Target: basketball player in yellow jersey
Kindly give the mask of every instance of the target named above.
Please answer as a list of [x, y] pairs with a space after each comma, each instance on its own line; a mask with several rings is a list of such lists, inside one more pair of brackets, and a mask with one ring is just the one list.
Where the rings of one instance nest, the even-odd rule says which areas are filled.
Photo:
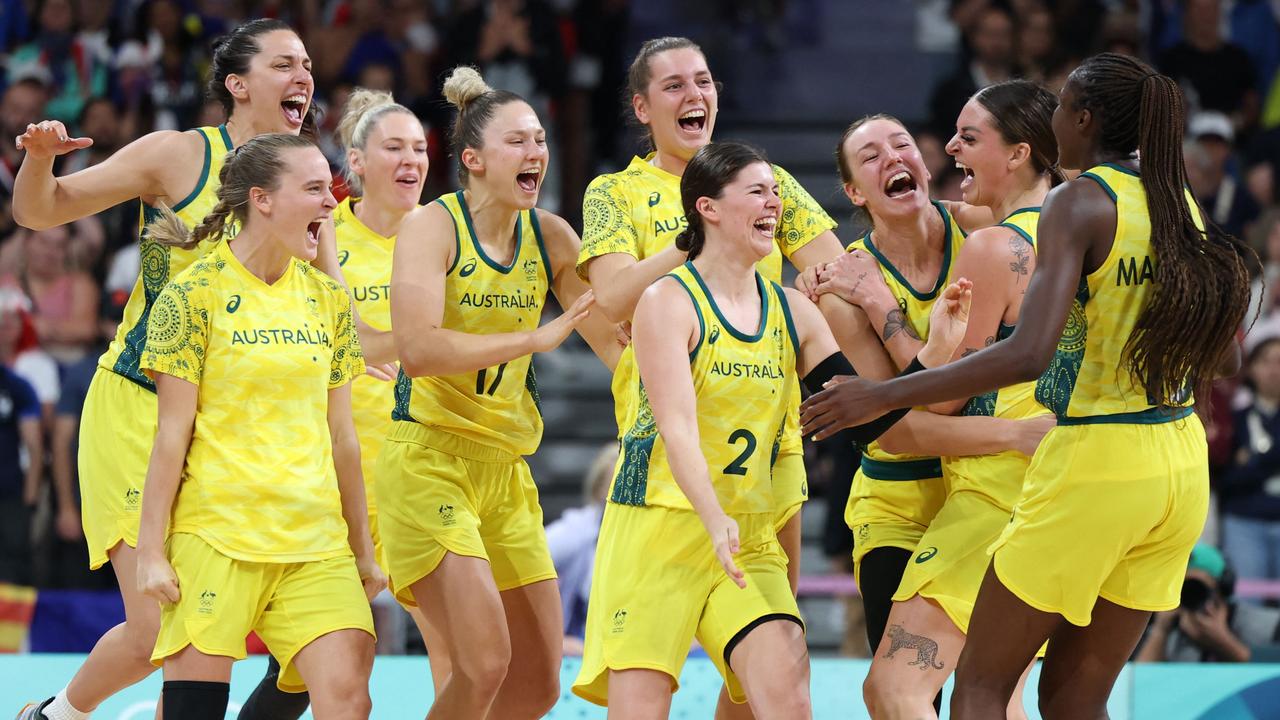
[[[929, 309], [949, 278], [956, 276], [955, 264], [965, 236], [955, 211], [964, 211], [968, 222], [979, 222], [991, 209], [958, 204], [930, 203], [928, 173], [912, 136], [896, 118], [877, 114], [852, 123], [837, 146], [837, 159], [846, 195], [869, 215], [875, 230], [852, 245], [849, 257], [842, 257], [837, 267], [860, 255], [871, 254], [875, 261], [851, 278], [827, 272], [819, 294], [817, 277], [826, 267], [809, 268], [796, 283], [816, 298], [842, 349], [866, 377], [886, 379], [905, 367], [919, 347], [903, 340], [908, 333], [927, 338]], [[867, 618], [868, 643], [873, 651], [878, 649], [901, 577], [918, 542], [947, 495], [939, 455], [975, 455], [1014, 449], [1032, 450], [1045, 430], [1001, 418], [959, 418], [914, 412], [875, 443], [865, 447], [863, 461], [855, 476], [844, 518], [854, 533], [853, 564]], [[893, 301], [887, 309], [872, 307], [869, 278], [892, 290]]]
[[[395, 249], [392, 279], [392, 324], [401, 363], [392, 428], [377, 463], [378, 523], [392, 590], [403, 604], [420, 607], [432, 627], [440, 630], [452, 668], [429, 712], [429, 718], [534, 718], [543, 716], [557, 702], [562, 633], [560, 601], [536, 489], [524, 458], [538, 447], [543, 429], [530, 354], [554, 349], [578, 326], [600, 355], [617, 354], [616, 329], [601, 319], [586, 318], [594, 298], [574, 272], [578, 238], [561, 218], [534, 208], [548, 161], [544, 130], [532, 108], [516, 94], [490, 89], [473, 68], [459, 67], [445, 81], [444, 96], [459, 109], [450, 140], [464, 189], [411, 212], [403, 223]], [[539, 328], [547, 292], [554, 291], [565, 313]]]
[[238, 234], [177, 275], [161, 293], [150, 316], [141, 365], [156, 380], [160, 414], [146, 484], [138, 544], [138, 589], [162, 605], [161, 628], [151, 660], [164, 666], [163, 706], [165, 717], [204, 720], [225, 717], [232, 663], [245, 657], [245, 635], [255, 630], [282, 664], [281, 690], [308, 688], [318, 718], [367, 718], [371, 706], [367, 688], [375, 642], [368, 600], [385, 586], [369, 536], [357, 437], [351, 418], [349, 382], [365, 370], [346, 288], [307, 264], [317, 254], [319, 229], [335, 205], [327, 160], [311, 141], [291, 134], [267, 134], [247, 141], [222, 168], [217, 207], [192, 232], [170, 211], [150, 226], [153, 242], [191, 247], [236, 226]]
[[[400, 222], [418, 205], [428, 169], [427, 140], [421, 123], [410, 110], [395, 102], [390, 94], [358, 88], [351, 95], [337, 129], [347, 156], [346, 180], [354, 195], [342, 201], [333, 212], [339, 258], [361, 318], [377, 331], [391, 330], [390, 283], [393, 251]], [[369, 524], [380, 565], [383, 561], [373, 486], [376, 462], [391, 426], [394, 403], [393, 386], [368, 373], [352, 382], [353, 417], [360, 440], [362, 470], [368, 493]], [[450, 672], [448, 658], [442, 641], [428, 641], [434, 648], [430, 665], [437, 692]], [[434, 634], [418, 607], [406, 607], [424, 639]]]
[[[256, 20], [237, 27], [220, 42], [213, 54], [208, 91], [223, 104], [229, 118], [225, 127], [185, 131], [155, 131], [131, 143], [100, 164], [61, 178], [52, 173], [55, 157], [91, 145], [91, 138], [71, 138], [60, 122], [50, 120], [28, 128], [16, 141], [27, 154], [15, 181], [13, 205], [16, 221], [31, 228], [51, 227], [84, 217], [134, 198], [142, 199], [144, 223], [162, 206], [173, 208], [187, 225], [197, 224], [214, 206], [218, 175], [225, 153], [263, 132], [313, 133], [311, 62], [297, 33], [277, 20]], [[142, 268], [115, 339], [101, 359], [87, 398], [81, 428], [79, 471], [84, 529], [93, 569], [111, 560], [124, 600], [126, 621], [105, 633], [69, 685], [41, 711], [47, 718], [81, 720], [104, 700], [154, 671], [149, 659], [159, 620], [157, 604], [136, 592], [134, 553], [145, 473], [156, 428], [155, 385], [138, 367], [150, 309], [164, 286], [185, 267], [210, 249], [207, 245], [188, 250], [160, 246], [141, 235]], [[316, 264], [333, 277], [341, 278], [331, 231], [324, 230]], [[277, 703], [258, 716], [249, 702], [241, 718], [299, 716], [307, 707], [304, 695], [284, 712]]]
[[[690, 223], [675, 242], [691, 259], [645, 291], [635, 313], [634, 350], [641, 376], [635, 379], [639, 402], [629, 409], [628, 451], [620, 458], [601, 531], [590, 602], [583, 665], [573, 692], [591, 701], [609, 706], [611, 717], [665, 718], [690, 642], [696, 636], [723, 675], [732, 701], [747, 701], [755, 717], [810, 717], [807, 656], [802, 624], [786, 575], [786, 560], [776, 539], [771, 456], [798, 377], [838, 364], [850, 371], [818, 310], [798, 293], [762, 279], [756, 264], [774, 250], [774, 235], [783, 207], [773, 169], [760, 152], [735, 142], [704, 145], [691, 160], [681, 180], [682, 204]], [[943, 352], [948, 355], [963, 333], [962, 321]], [[945, 343], [947, 333], [939, 332], [933, 345]]]
[[1052, 120], [1062, 167], [1086, 171], [1048, 194], [1038, 227], [1037, 264], [1011, 338], [943, 367], [882, 384], [853, 379], [809, 399], [802, 413], [807, 430], [822, 434], [890, 408], [969, 397], [1018, 382], [1037, 381], [1036, 397], [1059, 418], [1033, 458], [1010, 524], [993, 546], [993, 561], [979, 593], [958, 667], [952, 718], [994, 718], [1004, 711], [1021, 672], [1045, 640], [1050, 641], [1040, 677], [1040, 709], [1045, 718], [1103, 717], [1111, 687], [1154, 612], [1177, 607], [1187, 557], [1203, 526], [1207, 505], [1207, 450], [1203, 428], [1191, 410], [1189, 390], [1239, 366], [1233, 339], [1248, 304], [1248, 248], [1208, 223], [1185, 187], [1181, 152], [1183, 103], [1177, 84], [1134, 58], [1104, 53], [1087, 60], [1068, 77]]
[[[990, 560], [986, 550], [1006, 526], [1030, 458], [1015, 450], [980, 457], [942, 457], [946, 499], [919, 541], [898, 588], [888, 620], [890, 646], [875, 655], [863, 692], [869, 709], [874, 718], [912, 718], [933, 716], [932, 701], [954, 669], [964, 641], [974, 600]], [[975, 282], [966, 339], [957, 350], [957, 358], [1005, 338], [1016, 327], [1022, 298], [1034, 264], [1034, 240], [1040, 205], [1053, 182], [1058, 150], [1049, 121], [1058, 102], [1051, 93], [1032, 83], [1016, 80], [990, 86], [976, 94], [962, 110], [947, 150], [968, 173], [962, 187], [966, 204], [989, 208], [1005, 222], [971, 233], [955, 259], [955, 272]], [[818, 287], [819, 292], [835, 285], [847, 286], [860, 275], [867, 277], [852, 300], [878, 318], [899, 305], [882, 278], [880, 265], [869, 253], [849, 254], [834, 263]], [[1034, 383], [1024, 383], [975, 398], [930, 406], [932, 412], [1016, 419], [1049, 415], [1034, 399]], [[934, 659], [922, 667], [903, 644], [930, 643], [937, 649]], [[1007, 717], [1024, 718], [1021, 693], [1015, 693]]]
[[[600, 309], [614, 322], [629, 322], [642, 292], [659, 277], [682, 264], [686, 256], [672, 245], [685, 223], [679, 189], [680, 178], [690, 157], [711, 140], [718, 112], [718, 88], [700, 48], [688, 38], [666, 37], [645, 41], [631, 65], [627, 90], [635, 117], [647, 131], [654, 152], [645, 157], [635, 157], [625, 170], [596, 178], [587, 189], [583, 202], [584, 236], [578, 271], [594, 288]], [[840, 243], [832, 231], [836, 224], [784, 169], [774, 166], [784, 207], [775, 236], [776, 249], [761, 261], [760, 270], [767, 281], [780, 282], [784, 254], [798, 269], [835, 258], [840, 252]], [[802, 443], [793, 411], [781, 438], [774, 473], [780, 533], [793, 587], [799, 574], [800, 524], [799, 509], [808, 496]], [[630, 352], [624, 352], [613, 382], [616, 417], [621, 434], [628, 406], [638, 401], [634, 394], [635, 366]], [[719, 717], [725, 720], [733, 707], [722, 692]], [[798, 404], [798, 386], [793, 396]]]

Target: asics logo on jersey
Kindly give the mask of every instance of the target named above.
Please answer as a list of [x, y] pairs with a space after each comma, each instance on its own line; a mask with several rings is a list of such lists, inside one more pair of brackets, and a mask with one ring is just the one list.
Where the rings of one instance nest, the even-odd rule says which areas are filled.
[[349, 250], [341, 250], [338, 254], [338, 261], [340, 266], [345, 266], [345, 265], [349, 258], [350, 254]]
[[708, 345], [714, 345], [720, 336], [720, 330], [719, 326], [714, 326], [709, 336], [708, 341]]
[[227, 303], [226, 308], [227, 312], [233, 314], [237, 311], [241, 304], [241, 295], [235, 294], [230, 297]]
[[477, 262], [475, 258], [471, 258], [468, 262], [464, 264], [459, 273], [460, 277], [468, 277], [474, 273], [477, 267]]
[[938, 554], [938, 549], [935, 547], [930, 547], [917, 555], [915, 559], [915, 564], [921, 564], [930, 560]]
[[652, 192], [648, 199], [648, 206], [653, 207], [660, 203], [661, 199], [661, 196], [659, 192]]

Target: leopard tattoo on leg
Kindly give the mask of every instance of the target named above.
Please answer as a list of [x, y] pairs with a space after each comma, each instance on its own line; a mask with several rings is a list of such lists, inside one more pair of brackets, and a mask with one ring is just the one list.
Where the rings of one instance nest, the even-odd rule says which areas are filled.
[[900, 625], [895, 624], [889, 627], [887, 634], [892, 643], [884, 658], [892, 658], [899, 649], [913, 649], [917, 651], [917, 659], [908, 663], [908, 665], [917, 666], [923, 671], [931, 667], [939, 670], [944, 668], [944, 664], [937, 662], [938, 644], [933, 640], [922, 636], [909, 633]]

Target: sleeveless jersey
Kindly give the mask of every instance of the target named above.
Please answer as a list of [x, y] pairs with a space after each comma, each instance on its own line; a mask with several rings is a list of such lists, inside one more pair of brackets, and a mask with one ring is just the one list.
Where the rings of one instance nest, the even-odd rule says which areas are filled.
[[[140, 273], [128, 300], [114, 339], [98, 362], [98, 366], [116, 373], [153, 392], [155, 383], [138, 368], [147, 334], [147, 324], [151, 309], [160, 293], [175, 276], [197, 259], [206, 254], [217, 241], [204, 242], [189, 250], [162, 245], [150, 240], [146, 225], [159, 214], [157, 210], [144, 204], [140, 215]], [[171, 208], [188, 227], [193, 227], [201, 222], [217, 202], [218, 177], [226, 154], [234, 149], [225, 126], [196, 128], [204, 142], [203, 166], [198, 181], [190, 194]]]
[[[1007, 451], [996, 455], [943, 457], [944, 470], [954, 489], [961, 485], [985, 494], [1005, 508], [1012, 506], [1022, 488], [1024, 472], [1028, 457], [1014, 451]], [[992, 416], [1010, 419], [1027, 419], [1048, 413], [1034, 398], [1036, 382], [1030, 381], [1007, 387], [972, 398], [960, 413], [966, 416]], [[1037, 227], [1040, 215], [1039, 206], [1016, 211], [998, 225], [1015, 231], [1026, 242], [1030, 250], [1034, 252]], [[1007, 339], [1016, 327], [1001, 322], [995, 337], [997, 342]], [[992, 462], [993, 457], [1009, 458], [1000, 462]]]
[[291, 563], [351, 555], [327, 426], [328, 392], [364, 372], [363, 358], [353, 322], [351, 299], [343, 286], [301, 260], [292, 259], [282, 276], [269, 285], [243, 267], [227, 243], [219, 243], [212, 252], [183, 271], [159, 295], [150, 314], [142, 368], [184, 379], [198, 386], [197, 410], [172, 516], [171, 532], [195, 533], [226, 556], [246, 561]]
[[[992, 416], [1014, 419], [1022, 419], [1044, 414], [1044, 409], [1035, 401], [1034, 393], [1036, 382], [1030, 381], [1003, 388], [972, 398], [962, 411], [965, 416]], [[1036, 233], [1041, 211], [1040, 206], [1018, 209], [997, 225], [1014, 231], [1025, 241], [1030, 250], [1034, 253]], [[996, 342], [1001, 341], [1012, 335], [1015, 327], [1001, 322], [995, 336]]]
[[[846, 250], [864, 249], [878, 261], [885, 281], [910, 325], [923, 341], [928, 339], [929, 318], [934, 302], [940, 293], [951, 281], [953, 262], [958, 255], [965, 239], [965, 233], [942, 204], [934, 202], [934, 207], [943, 219], [945, 230], [942, 261], [938, 277], [932, 288], [924, 292], [917, 292], [875, 245], [870, 232], [848, 246]], [[878, 444], [874, 442], [863, 449], [862, 470], [867, 477], [880, 480], [912, 480], [941, 477], [941, 466], [939, 458], [887, 453]]]
[[[376, 330], [387, 331], [391, 329], [389, 292], [395, 236], [387, 237], [379, 235], [357, 218], [352, 207], [352, 198], [346, 198], [335, 208], [333, 215], [339, 264], [342, 268], [360, 317]], [[371, 470], [391, 426], [391, 415], [394, 405], [394, 389], [393, 384], [362, 374], [352, 383], [352, 414], [360, 444], [365, 483], [371, 486], [373, 479]], [[376, 512], [374, 494], [370, 491], [368, 500], [370, 514]]]
[[[1154, 407], [1140, 379], [1126, 366], [1124, 350], [1154, 285], [1156, 257], [1150, 242], [1151, 227], [1145, 192], [1136, 171], [1109, 162], [1084, 172], [1081, 177], [1097, 182], [1116, 204], [1117, 225], [1112, 248], [1099, 268], [1081, 278], [1062, 337], [1048, 369], [1037, 382], [1035, 398], [1059, 417], [1059, 424], [1102, 422], [1159, 422], [1190, 413], [1189, 408], [1175, 411]], [[1187, 190], [1192, 214], [1198, 227], [1204, 228], [1198, 205]], [[1193, 402], [1189, 390], [1184, 401], [1174, 404], [1185, 407]]]
[[[504, 266], [489, 258], [476, 236], [462, 190], [435, 200], [453, 216], [457, 252], [446, 276], [443, 327], [464, 333], [483, 334], [529, 331], [537, 328], [552, 278], [535, 210], [520, 212], [515, 229], [517, 243], [511, 264]], [[401, 370], [396, 384], [393, 420], [412, 420], [520, 456], [532, 454], [538, 447], [543, 431], [531, 358], [527, 355], [497, 366], [457, 375], [410, 378]]]
[[[676, 237], [687, 225], [680, 194], [680, 178], [651, 164], [651, 154], [643, 158], [635, 157], [624, 171], [598, 176], [589, 186], [583, 198], [583, 240], [577, 267], [580, 276], [587, 281], [586, 267], [590, 260], [605, 254], [626, 253], [642, 261], [673, 245]], [[782, 257], [788, 257], [825, 231], [837, 226], [812, 196], [781, 167], [773, 165], [782, 203], [782, 212], [775, 230], [775, 248], [756, 265], [766, 282], [781, 283]], [[625, 427], [630, 404], [634, 403], [637, 373], [631, 349], [626, 348], [614, 372], [612, 388], [615, 401], [615, 417], [620, 435]], [[802, 453], [797, 410], [792, 413], [783, 440], [783, 453]]]
[[[700, 337], [689, 357], [696, 398], [700, 444], [720, 504], [726, 513], [773, 513], [771, 464], [776, 451], [775, 441], [790, 405], [796, 380], [797, 338], [782, 287], [755, 274], [761, 305], [760, 323], [753, 334], [746, 334], [728, 324], [692, 262], [668, 274], [684, 287], [699, 319]], [[631, 407], [609, 501], [629, 505], [653, 505], [687, 510], [693, 508], [675, 480], [642, 383], [637, 372], [635, 392], [640, 400]]]

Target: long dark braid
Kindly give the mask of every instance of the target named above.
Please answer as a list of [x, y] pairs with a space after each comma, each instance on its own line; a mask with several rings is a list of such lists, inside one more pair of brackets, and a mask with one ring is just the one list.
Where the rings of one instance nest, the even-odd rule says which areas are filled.
[[1183, 97], [1177, 83], [1130, 56], [1106, 53], [1088, 59], [1071, 77], [1080, 92], [1079, 105], [1093, 112], [1101, 126], [1101, 147], [1104, 152], [1123, 156], [1138, 152], [1140, 177], [1147, 201], [1155, 263], [1155, 284], [1123, 351], [1129, 367], [1142, 382], [1153, 404], [1176, 403], [1187, 387], [1202, 388], [1213, 379], [1227, 347], [1242, 322], [1249, 303], [1249, 264], [1257, 264], [1257, 256], [1246, 244], [1218, 228], [1201, 208], [1204, 230], [1197, 227], [1192, 214], [1182, 150], [1184, 119]]

